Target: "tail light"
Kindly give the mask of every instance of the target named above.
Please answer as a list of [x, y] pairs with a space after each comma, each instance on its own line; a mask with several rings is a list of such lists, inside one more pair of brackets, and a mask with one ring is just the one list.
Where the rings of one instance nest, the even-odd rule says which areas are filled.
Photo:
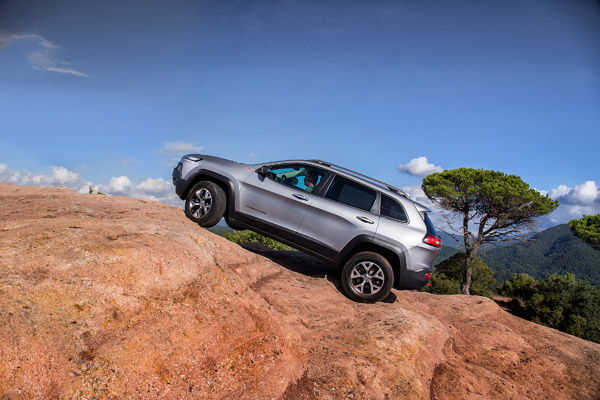
[[429, 235], [425, 237], [423, 241], [428, 244], [438, 248], [442, 246], [442, 242], [440, 238], [437, 237], [432, 235]]

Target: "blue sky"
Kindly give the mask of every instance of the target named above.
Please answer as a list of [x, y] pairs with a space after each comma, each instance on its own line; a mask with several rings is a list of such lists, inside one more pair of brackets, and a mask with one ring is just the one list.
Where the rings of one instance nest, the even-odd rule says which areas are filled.
[[152, 198], [178, 205], [168, 180], [176, 159], [187, 152], [199, 151], [247, 163], [297, 158], [318, 158], [332, 161], [402, 187], [418, 198], [422, 176], [432, 171], [462, 167], [492, 169], [518, 175], [535, 188], [560, 200], [561, 207], [543, 222], [544, 227], [586, 214], [600, 213], [598, 154], [600, 138], [600, 2], [587, 0], [459, 1], [86, 1], [0, 0], [0, 180], [22, 184], [59, 185], [81, 190], [89, 184], [108, 193]]

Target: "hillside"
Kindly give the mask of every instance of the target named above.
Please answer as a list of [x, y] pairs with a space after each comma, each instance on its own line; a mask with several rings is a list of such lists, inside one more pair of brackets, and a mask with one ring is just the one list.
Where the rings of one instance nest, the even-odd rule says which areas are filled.
[[[533, 236], [525, 242], [518, 242], [510, 244], [501, 243], [497, 246], [489, 245], [479, 255], [488, 266], [494, 271], [496, 280], [501, 283], [510, 278], [513, 273], [526, 273], [539, 280], [543, 280], [553, 273], [563, 274], [572, 273], [579, 279], [587, 280], [594, 285], [600, 285], [600, 251], [596, 251], [572, 234], [567, 224], [562, 224], [543, 231]], [[442, 250], [436, 259], [436, 264], [448, 258], [462, 249], [450, 235], [440, 232], [443, 245]]]
[[595, 250], [573, 235], [567, 224], [553, 227], [541, 232], [525, 242], [516, 243], [509, 246], [491, 247], [482, 253], [482, 258], [495, 273], [497, 281], [502, 282], [510, 278], [513, 273], [526, 273], [539, 280], [544, 279], [553, 273], [563, 274], [572, 273], [579, 279], [584, 279], [595, 285], [600, 285], [600, 251]]
[[189, 222], [180, 209], [155, 202], [98, 195], [79, 195], [67, 189], [24, 187], [0, 183], [0, 385], [1, 398], [36, 399], [40, 398], [279, 399], [592, 399], [600, 397], [600, 346], [514, 317], [486, 298], [459, 296], [442, 296], [394, 290], [385, 301], [374, 305], [354, 303], [342, 295], [338, 272], [299, 252], [277, 252], [255, 246], [244, 249]]

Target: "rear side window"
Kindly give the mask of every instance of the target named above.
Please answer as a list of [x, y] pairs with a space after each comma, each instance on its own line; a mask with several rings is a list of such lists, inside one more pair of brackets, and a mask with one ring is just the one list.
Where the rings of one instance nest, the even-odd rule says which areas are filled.
[[437, 237], [439, 237], [436, 230], [427, 213], [425, 213], [424, 218], [428, 234]]
[[381, 208], [380, 215], [391, 218], [397, 220], [401, 222], [408, 222], [408, 219], [405, 210], [402, 205], [398, 202], [387, 196], [382, 195], [381, 202]]
[[370, 212], [376, 196], [376, 191], [365, 186], [338, 175], [335, 178], [325, 197], [332, 200], [337, 201], [350, 206]]

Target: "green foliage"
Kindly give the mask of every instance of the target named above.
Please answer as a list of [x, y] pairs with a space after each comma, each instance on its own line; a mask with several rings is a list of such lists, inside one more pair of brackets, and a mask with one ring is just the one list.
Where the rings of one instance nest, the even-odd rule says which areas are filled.
[[[94, 191], [92, 187], [90, 185], [89, 187], [88, 194], [93, 194], [93, 190]], [[96, 194], [101, 195], [105, 195], [105, 194], [99, 191], [98, 190]]]
[[516, 224], [527, 223], [533, 218], [551, 213], [558, 207], [558, 202], [544, 195], [533, 189], [519, 177], [515, 175], [507, 175], [501, 172], [478, 169], [460, 168], [432, 174], [423, 179], [422, 187], [428, 198], [441, 207], [446, 210], [460, 214], [476, 212], [482, 217], [488, 216], [496, 222], [499, 229], [505, 229]]
[[500, 291], [500, 293], [506, 296], [513, 297], [520, 299], [526, 299], [530, 298], [535, 292], [536, 287], [538, 283], [534, 278], [527, 274], [522, 273], [520, 274], [513, 274], [511, 278], [507, 281], [505, 281]]
[[251, 231], [245, 230], [247, 231], [241, 231], [231, 232], [225, 233], [225, 238], [235, 243], [239, 244], [254, 243], [258, 243], [265, 246], [275, 250], [292, 250], [292, 248], [288, 246], [259, 234]]
[[[458, 294], [462, 293], [460, 286], [463, 279], [463, 269], [466, 257], [465, 253], [458, 253], [436, 265], [435, 272], [432, 278], [431, 285], [423, 290], [438, 294]], [[481, 259], [477, 258], [469, 265], [473, 268], [473, 273], [471, 289], [471, 294], [488, 297], [492, 297], [494, 293], [494, 288], [496, 283], [493, 272]]]
[[525, 274], [515, 275], [508, 281], [504, 283], [503, 290], [504, 294], [518, 297], [524, 305], [524, 310], [527, 318], [534, 322], [557, 329], [588, 340], [600, 343], [600, 287], [591, 286], [589, 282], [577, 280], [573, 274], [560, 275], [554, 274], [542, 281], [537, 281]]
[[429, 285], [422, 289], [423, 291], [432, 293], [437, 294], [443, 294], [447, 295], [456, 294], [462, 294], [462, 291], [460, 289], [460, 281], [449, 279], [443, 276], [433, 275], [430, 288]]
[[585, 216], [578, 220], [573, 220], [569, 221], [569, 226], [574, 235], [583, 240], [596, 250], [600, 250], [600, 214], [593, 216]]

